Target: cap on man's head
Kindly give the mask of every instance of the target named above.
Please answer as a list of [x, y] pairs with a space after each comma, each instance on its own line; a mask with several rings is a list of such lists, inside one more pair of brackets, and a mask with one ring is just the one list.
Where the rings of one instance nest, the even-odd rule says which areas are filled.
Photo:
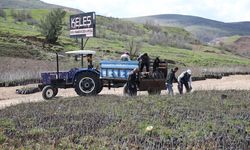
[[192, 73], [190, 69], [189, 70], [188, 68], [187, 73], [191, 75]]

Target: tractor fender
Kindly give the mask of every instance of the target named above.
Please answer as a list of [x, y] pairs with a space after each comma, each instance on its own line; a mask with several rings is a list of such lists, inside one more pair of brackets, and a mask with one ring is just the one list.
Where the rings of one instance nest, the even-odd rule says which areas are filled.
[[100, 76], [100, 72], [98, 70], [92, 69], [87, 69], [85, 70], [80, 70], [75, 73], [75, 75], [73, 79], [73, 86], [75, 83], [76, 77], [80, 74], [84, 72], [87, 72], [92, 73], [98, 76]]

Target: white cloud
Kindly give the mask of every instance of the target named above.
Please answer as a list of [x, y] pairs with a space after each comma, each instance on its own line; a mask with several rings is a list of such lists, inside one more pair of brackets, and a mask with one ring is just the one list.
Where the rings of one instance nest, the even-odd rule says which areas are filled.
[[227, 22], [244, 21], [250, 21], [250, 0], [237, 0], [239, 1], [231, 0], [158, 0], [160, 1], [154, 0], [87, 0], [89, 1], [81, 0], [41, 0], [48, 3], [66, 6], [79, 9], [86, 12], [90, 11], [94, 11], [98, 14], [122, 18], [127, 17], [131, 17], [151, 15], [160, 14], [180, 14], [198, 16], [215, 20], [223, 21]]

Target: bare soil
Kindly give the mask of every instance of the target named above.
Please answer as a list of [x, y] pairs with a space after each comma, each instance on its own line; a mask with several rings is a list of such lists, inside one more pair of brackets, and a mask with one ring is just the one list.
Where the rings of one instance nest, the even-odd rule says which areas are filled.
[[[209, 79], [201, 81], [196, 81], [192, 83], [193, 91], [202, 90], [250, 90], [250, 75], [237, 75], [233, 76], [224, 77], [221, 79]], [[16, 87], [4, 87], [0, 88], [0, 108], [4, 108], [9, 106], [18, 104], [23, 103], [35, 102], [44, 101], [41, 92], [25, 95], [15, 94], [16, 89], [22, 88], [22, 86], [18, 86]], [[55, 100], [59, 98], [73, 97], [77, 96], [77, 95], [74, 90], [75, 89], [59, 89], [58, 95], [56, 96]], [[113, 88], [109, 90], [107, 89], [109, 88], [104, 88], [100, 95], [115, 95], [122, 96], [123, 94], [123, 88]], [[144, 92], [138, 92], [138, 95], [147, 95], [147, 92], [143, 91]], [[177, 85], [175, 82], [174, 86], [174, 90], [177, 95]], [[163, 90], [161, 93], [162, 95], [166, 95], [167, 91]], [[37, 86], [35, 85], [28, 85], [31, 86]]]

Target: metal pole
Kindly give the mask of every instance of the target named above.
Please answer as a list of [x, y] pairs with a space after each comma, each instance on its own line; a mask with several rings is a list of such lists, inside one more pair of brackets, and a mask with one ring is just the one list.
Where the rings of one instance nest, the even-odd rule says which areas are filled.
[[83, 38], [81, 38], [81, 49], [82, 51], [84, 47], [83, 46]]
[[84, 44], [83, 49], [84, 49], [89, 39], [90, 38], [87, 38]]
[[59, 62], [58, 53], [56, 53], [56, 57], [57, 67], [57, 79], [59, 79]]
[[[83, 53], [81, 56], [81, 66], [83, 69]], [[83, 46], [83, 38], [81, 38], [81, 49], [82, 51], [84, 47]]]

